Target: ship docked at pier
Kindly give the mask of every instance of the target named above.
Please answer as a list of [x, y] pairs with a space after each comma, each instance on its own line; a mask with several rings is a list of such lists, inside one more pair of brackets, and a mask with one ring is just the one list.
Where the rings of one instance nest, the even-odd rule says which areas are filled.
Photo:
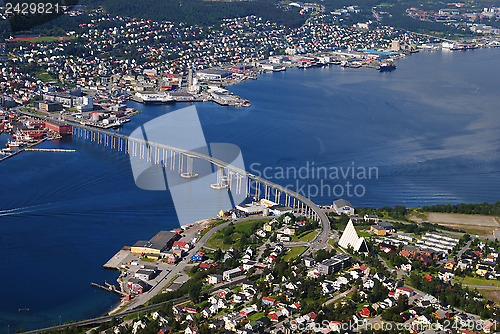
[[134, 101], [147, 104], [161, 104], [170, 103], [175, 101], [173, 97], [169, 94], [161, 92], [137, 92], [132, 98]]

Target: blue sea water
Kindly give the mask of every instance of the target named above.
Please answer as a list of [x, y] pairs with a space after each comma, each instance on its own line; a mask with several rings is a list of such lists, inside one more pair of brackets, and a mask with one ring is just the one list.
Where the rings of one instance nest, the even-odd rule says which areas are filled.
[[[250, 100], [252, 106], [248, 108], [223, 107], [210, 103], [196, 103], [207, 142], [235, 143], [240, 147], [248, 170], [256, 174], [265, 173], [271, 181], [296, 188], [323, 206], [340, 197], [348, 199], [356, 206], [380, 206], [401, 204], [411, 206], [439, 203], [498, 201], [500, 174], [500, 84], [497, 79], [500, 73], [500, 49], [481, 49], [467, 52], [422, 52], [398, 61], [395, 72], [380, 73], [372, 69], [343, 69], [339, 67], [300, 69], [290, 69], [285, 72], [264, 74], [259, 79], [228, 88], [234, 93]], [[123, 246], [152, 237], [157, 231], [174, 228], [178, 223], [169, 193], [140, 190], [135, 186], [128, 158], [120, 153], [76, 140], [43, 143], [40, 147], [76, 148], [76, 153], [25, 152], [0, 164], [0, 258], [2, 262], [0, 309], [0, 332], [39, 328], [62, 322], [97, 316], [111, 309], [119, 301], [115, 295], [92, 288], [90, 282], [116, 281], [117, 272], [102, 269], [102, 265]], [[129, 106], [144, 111], [119, 131], [127, 135], [138, 126], [168, 112], [182, 108], [185, 104], [146, 106], [129, 101]], [[347, 196], [347, 181], [364, 191], [363, 196]], [[364, 168], [378, 171], [369, 180], [358, 173]], [[349, 171], [348, 176], [336, 178], [331, 174], [335, 171]], [[317, 167], [327, 168], [329, 174], [315, 173]], [[0, 146], [4, 145], [8, 137], [0, 134]], [[18, 312], [19, 308], [30, 308], [30, 312]], [[288, 177], [279, 172], [289, 170]], [[355, 167], [355, 178], [350, 172]]]

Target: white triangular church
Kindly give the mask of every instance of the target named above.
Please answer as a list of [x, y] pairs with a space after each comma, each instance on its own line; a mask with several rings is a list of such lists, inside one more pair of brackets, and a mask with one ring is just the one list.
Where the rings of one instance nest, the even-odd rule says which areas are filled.
[[352, 247], [354, 251], [359, 252], [368, 252], [368, 248], [364, 237], [359, 237], [354, 227], [353, 223], [351, 218], [348, 223], [339, 241], [340, 246], [345, 249]]

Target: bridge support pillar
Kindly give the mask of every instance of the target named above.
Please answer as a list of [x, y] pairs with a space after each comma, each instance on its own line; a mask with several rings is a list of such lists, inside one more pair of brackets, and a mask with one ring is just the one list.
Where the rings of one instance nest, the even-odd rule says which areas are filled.
[[195, 178], [198, 177], [198, 174], [194, 173], [193, 172], [194, 159], [192, 156], [186, 155], [186, 157], [187, 171], [184, 173], [181, 172], [180, 176], [183, 178], [187, 178], [187, 179], [191, 178]]
[[213, 184], [210, 185], [211, 188], [214, 189], [218, 190], [228, 188], [227, 180], [228, 182], [227, 176], [224, 175], [224, 168], [219, 166], [217, 172], [217, 183]]

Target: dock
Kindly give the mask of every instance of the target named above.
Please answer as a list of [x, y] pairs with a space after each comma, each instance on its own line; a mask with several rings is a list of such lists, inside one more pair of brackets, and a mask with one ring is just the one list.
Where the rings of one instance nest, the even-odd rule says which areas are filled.
[[29, 147], [31, 148], [26, 148], [25, 151], [32, 151], [49, 152], [76, 152], [76, 150], [72, 149], [49, 149], [33, 148]]
[[105, 286], [97, 284], [98, 283], [91, 282], [92, 287], [93, 286], [107, 291], [116, 293], [123, 297], [127, 296], [127, 294], [117, 289], [116, 286], [113, 285], [105, 281], [104, 282]]
[[1, 158], [0, 157], [0, 162], [2, 162], [7, 159], [17, 155], [34, 147], [39, 144], [40, 144], [48, 139], [49, 138], [45, 138], [26, 147], [15, 152], [9, 154]]
[[120, 270], [120, 265], [125, 259], [125, 258], [131, 254], [130, 249], [130, 247], [126, 246], [125, 246], [109, 260], [102, 266], [105, 268]]

